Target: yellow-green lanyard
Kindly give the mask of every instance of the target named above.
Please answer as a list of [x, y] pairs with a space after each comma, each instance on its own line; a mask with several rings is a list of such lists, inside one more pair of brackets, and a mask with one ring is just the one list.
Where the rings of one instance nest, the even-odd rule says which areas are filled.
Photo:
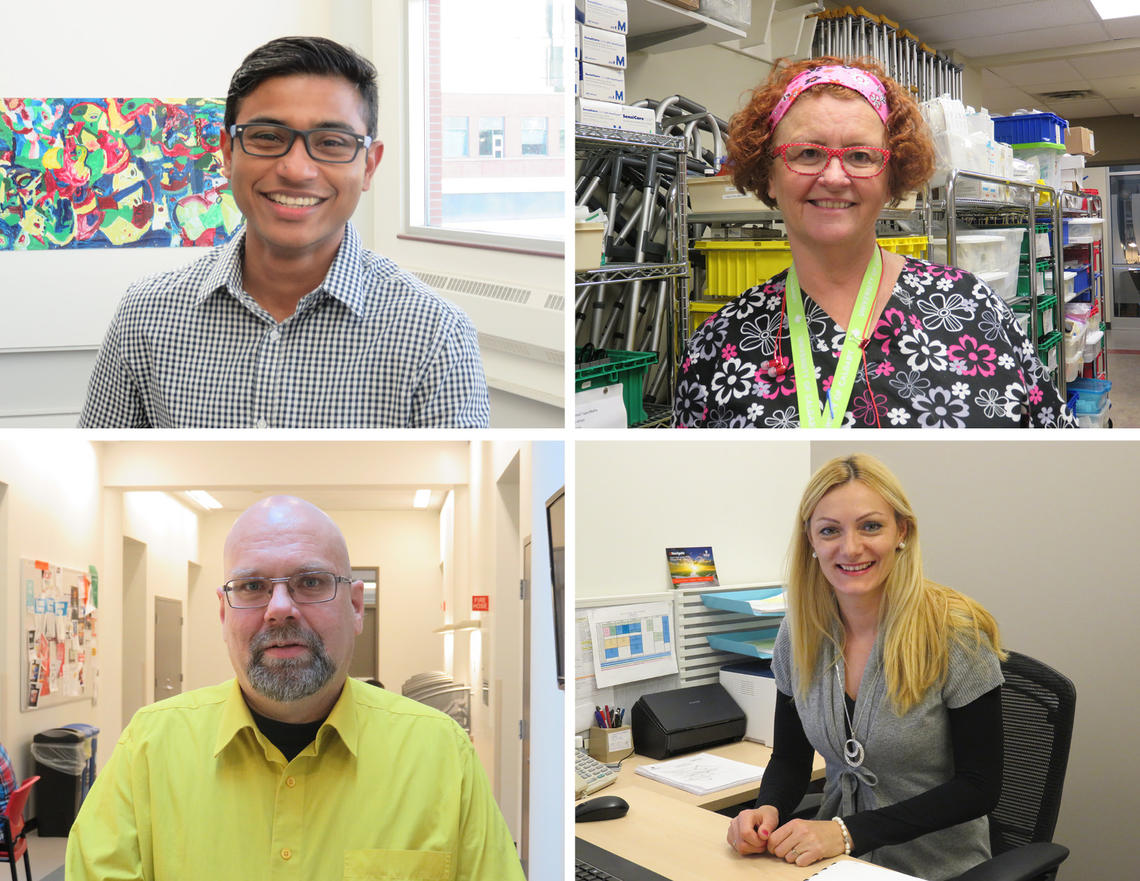
[[852, 312], [834, 376], [828, 394], [829, 415], [825, 416], [820, 401], [816, 382], [814, 361], [801, 294], [794, 265], [789, 269], [786, 280], [786, 299], [801, 428], [836, 427], [842, 425], [857, 373], [863, 339], [882, 275], [882, 258], [877, 245], [863, 278]]

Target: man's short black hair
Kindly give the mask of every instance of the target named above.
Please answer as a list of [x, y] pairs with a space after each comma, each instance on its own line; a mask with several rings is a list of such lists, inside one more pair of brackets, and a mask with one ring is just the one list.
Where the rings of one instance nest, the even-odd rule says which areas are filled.
[[378, 97], [375, 66], [368, 60], [349, 48], [327, 38], [294, 36], [274, 39], [252, 51], [243, 61], [231, 79], [226, 101], [224, 124], [227, 131], [236, 122], [238, 103], [266, 80], [273, 77], [303, 74], [343, 77], [357, 88], [365, 105], [365, 118], [368, 136], [376, 137], [378, 120]]

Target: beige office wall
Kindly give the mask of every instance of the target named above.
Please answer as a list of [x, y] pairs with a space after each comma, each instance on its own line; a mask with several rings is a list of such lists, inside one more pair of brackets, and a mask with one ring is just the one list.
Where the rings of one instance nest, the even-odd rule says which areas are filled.
[[[104, 501], [99, 484], [99, 454], [92, 444], [75, 436], [56, 433], [30, 433], [0, 441], [0, 482], [7, 486], [4, 503], [7, 516], [0, 528], [6, 530], [7, 557], [0, 562], [0, 595], [5, 609], [4, 630], [0, 642], [0, 676], [3, 705], [0, 709], [0, 738], [12, 759], [18, 780], [34, 772], [29, 749], [35, 732], [74, 722], [89, 722], [110, 733], [110, 740], [101, 740], [100, 759], [108, 754], [117, 734], [119, 700], [117, 659], [110, 651], [105, 658], [101, 651], [120, 638], [116, 624], [119, 608], [114, 587], [106, 581], [102, 525]], [[93, 563], [100, 573], [99, 670], [96, 700], [86, 699], [26, 712], [21, 711], [20, 651], [23, 645], [21, 614], [24, 593], [19, 581], [20, 558], [42, 559], [83, 570]]]
[[1120, 115], [1116, 116], [1069, 120], [1070, 126], [1079, 126], [1087, 128], [1093, 132], [1096, 155], [1086, 159], [1086, 165], [1094, 166], [1126, 165], [1140, 163], [1140, 117]]
[[329, 511], [330, 515], [343, 531], [353, 566], [379, 566], [379, 678], [389, 690], [399, 693], [403, 682], [416, 673], [443, 669], [443, 636], [431, 632], [442, 624], [442, 583], [440, 566], [439, 515], [436, 511], [395, 512]]
[[1072, 751], [1056, 839], [1073, 850], [1061, 873], [1070, 878], [1134, 877], [1135, 846], [1131, 820], [1140, 810], [1140, 760], [1130, 746], [1140, 723], [1140, 705], [1132, 698], [1140, 662], [1137, 629], [1140, 624], [1140, 604], [1135, 575], [1140, 444], [1134, 441], [1013, 441], [991, 442], [909, 440], [905, 442], [812, 442], [812, 468], [832, 457], [860, 450], [879, 457], [898, 475], [918, 515], [927, 575], [973, 596], [997, 616], [1006, 646], [1049, 663], [1073, 679], [1077, 690], [1077, 711]]
[[154, 703], [155, 597], [159, 596], [181, 601], [183, 614], [182, 650], [183, 690], [188, 690], [185, 677], [190, 665], [190, 644], [188, 622], [188, 563], [198, 560], [198, 516], [165, 492], [125, 492], [121, 494], [122, 518], [122, 536], [142, 543], [146, 548], [146, 591], [142, 633], [124, 633], [124, 639], [141, 642], [143, 705]]
[[780, 578], [798, 499], [809, 473], [809, 447], [806, 441], [764, 441], [743, 437], [727, 440], [578, 441], [575, 445], [575, 589], [577, 598], [651, 593], [671, 589], [664, 552], [668, 546], [712, 546], [721, 584], [743, 583]]
[[267, 439], [254, 442], [229, 440], [211, 441], [125, 441], [105, 445], [103, 476], [105, 485], [139, 489], [167, 486], [246, 487], [262, 485], [278, 486], [286, 481], [301, 485], [358, 487], [371, 485], [414, 486], [428, 475], [434, 484], [465, 484], [468, 473], [468, 441], [435, 441], [428, 443], [409, 441], [296, 441], [288, 439]]

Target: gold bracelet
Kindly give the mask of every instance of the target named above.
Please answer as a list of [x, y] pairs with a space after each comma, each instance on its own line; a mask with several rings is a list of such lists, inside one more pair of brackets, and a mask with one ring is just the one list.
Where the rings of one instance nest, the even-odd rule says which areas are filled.
[[841, 817], [836, 816], [831, 819], [839, 825], [844, 841], [844, 855], [850, 855], [852, 851], [852, 843], [850, 835], [845, 823]]

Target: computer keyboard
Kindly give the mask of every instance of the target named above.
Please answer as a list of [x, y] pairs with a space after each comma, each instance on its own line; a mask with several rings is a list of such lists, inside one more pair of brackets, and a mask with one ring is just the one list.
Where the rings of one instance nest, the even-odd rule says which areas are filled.
[[620, 878], [593, 866], [581, 859], [576, 859], [575, 877], [575, 881], [623, 881]]
[[607, 766], [582, 750], [576, 750], [575, 763], [576, 782], [575, 787], [575, 798], [579, 799], [611, 784], [616, 782], [618, 775], [617, 771]]

